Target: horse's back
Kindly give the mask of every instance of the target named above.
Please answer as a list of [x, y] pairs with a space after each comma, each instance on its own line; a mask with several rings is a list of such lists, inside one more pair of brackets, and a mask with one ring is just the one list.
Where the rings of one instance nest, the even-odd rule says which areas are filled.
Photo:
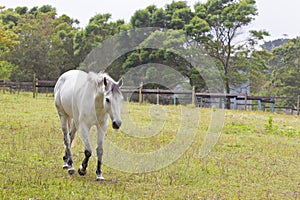
[[54, 89], [55, 103], [56, 107], [59, 111], [63, 112], [73, 118], [73, 110], [74, 106], [73, 103], [77, 93], [78, 95], [78, 89], [80, 89], [86, 80], [88, 74], [84, 72], [79, 70], [70, 70], [61, 75], [58, 80], [56, 84]]

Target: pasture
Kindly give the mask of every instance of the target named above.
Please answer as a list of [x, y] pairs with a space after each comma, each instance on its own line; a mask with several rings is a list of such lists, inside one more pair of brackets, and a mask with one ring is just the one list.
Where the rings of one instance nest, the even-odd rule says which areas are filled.
[[[106, 181], [100, 182], [95, 181], [96, 158], [94, 155], [90, 160], [87, 176], [82, 177], [77, 174], [70, 176], [66, 171], [62, 169], [64, 149], [63, 136], [58, 116], [54, 106], [53, 97], [46, 97], [41, 94], [35, 100], [30, 93], [22, 93], [18, 95], [0, 94], [0, 106], [1, 110], [0, 131], [0, 199], [300, 199], [300, 118], [296, 116], [273, 114], [256, 111], [226, 111], [225, 122], [220, 138], [209, 155], [199, 160], [198, 156], [199, 150], [209, 125], [211, 113], [214, 109], [192, 108], [200, 115], [200, 122], [195, 140], [189, 148], [176, 162], [165, 168], [154, 172], [144, 173], [127, 173], [113, 169], [104, 164], [103, 171]], [[180, 106], [163, 106], [168, 119], [160, 133], [148, 139], [140, 139], [130, 137], [120, 131], [116, 131], [109, 127], [107, 138], [119, 146], [134, 151], [153, 151], [169, 143], [175, 136], [174, 128], [179, 126]], [[151, 119], [148, 111], [154, 106], [147, 104], [138, 104], [130, 103], [130, 117], [138, 124], [147, 124]], [[84, 156], [84, 149], [80, 137], [76, 137], [72, 149], [75, 168], [79, 167]], [[158, 122], [160, 116], [156, 115]]]

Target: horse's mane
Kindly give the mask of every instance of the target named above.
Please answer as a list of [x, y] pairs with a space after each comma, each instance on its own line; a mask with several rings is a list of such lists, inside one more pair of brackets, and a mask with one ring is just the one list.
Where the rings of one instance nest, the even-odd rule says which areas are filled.
[[88, 74], [87, 80], [91, 82], [97, 83], [103, 80], [103, 78], [106, 74], [108, 76], [106, 73], [100, 72], [98, 74], [92, 71], [91, 70]]
[[92, 71], [88, 73], [88, 81], [92, 83], [95, 87], [106, 78], [111, 84], [111, 88], [110, 89], [113, 94], [119, 94], [121, 95], [120, 89], [118, 85], [107, 73], [103, 72], [102, 71], [98, 73], [98, 74]]

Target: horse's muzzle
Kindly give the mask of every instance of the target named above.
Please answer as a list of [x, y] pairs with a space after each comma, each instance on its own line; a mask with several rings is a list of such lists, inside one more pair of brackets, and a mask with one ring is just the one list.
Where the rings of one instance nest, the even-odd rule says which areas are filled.
[[119, 129], [120, 127], [122, 122], [120, 121], [113, 121], [112, 124], [113, 129]]

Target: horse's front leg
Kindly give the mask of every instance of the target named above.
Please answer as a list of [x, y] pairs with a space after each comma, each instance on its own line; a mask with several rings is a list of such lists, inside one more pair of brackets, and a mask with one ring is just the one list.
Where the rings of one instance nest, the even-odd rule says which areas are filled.
[[96, 150], [97, 150], [97, 155], [98, 159], [97, 164], [97, 168], [96, 172], [97, 176], [96, 180], [99, 181], [103, 181], [104, 179], [104, 177], [102, 175], [101, 165], [102, 165], [103, 146], [103, 145], [105, 134], [107, 130], [107, 124], [102, 124], [102, 126], [99, 126], [97, 127], [98, 131], [98, 146]]
[[91, 157], [92, 153], [91, 147], [90, 146], [89, 139], [88, 137], [90, 128], [87, 125], [83, 124], [79, 126], [81, 127], [81, 129], [82, 139], [84, 143], [85, 149], [85, 157], [83, 161], [82, 160], [82, 165], [79, 167], [78, 172], [81, 176], [87, 175], [86, 174], [86, 170], [88, 166], [89, 158]]

